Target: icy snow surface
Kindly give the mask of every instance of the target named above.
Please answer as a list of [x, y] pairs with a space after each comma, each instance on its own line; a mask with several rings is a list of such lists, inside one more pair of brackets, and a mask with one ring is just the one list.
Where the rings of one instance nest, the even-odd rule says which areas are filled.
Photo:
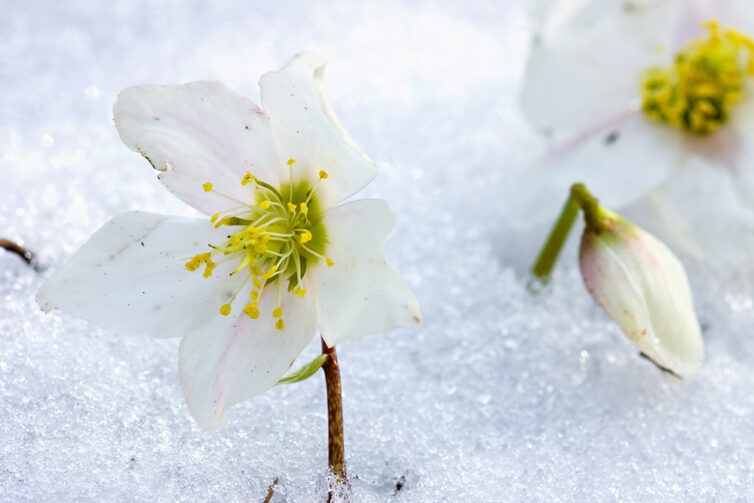
[[[36, 274], [16, 257], [0, 250], [0, 500], [14, 501], [262, 501], [272, 480], [280, 478], [272, 502], [324, 501], [327, 452], [324, 384], [320, 374], [302, 384], [280, 387], [228, 410], [229, 425], [213, 433], [200, 430], [187, 413], [177, 374], [177, 340], [119, 338], [59, 312], [44, 316], [33, 299], [42, 281], [113, 214], [134, 209], [185, 215], [195, 214], [161, 187], [148, 163], [122, 145], [111, 122], [111, 106], [121, 88], [138, 83], [219, 79], [256, 100], [260, 73], [279, 68], [299, 49], [317, 50], [329, 58], [326, 88], [344, 125], [364, 151], [379, 162], [379, 176], [363, 195], [386, 198], [399, 216], [399, 227], [388, 246], [388, 255], [417, 293], [425, 315], [422, 325], [340, 345], [347, 456], [356, 501], [741, 501], [754, 499], [754, 353], [752, 293], [753, 268], [719, 269], [687, 261], [706, 342], [707, 361], [696, 379], [685, 383], [662, 374], [647, 362], [589, 298], [577, 273], [573, 241], [548, 289], [534, 297], [525, 289], [525, 272], [543, 232], [515, 233], [503, 227], [495, 196], [508, 171], [539, 145], [515, 109], [516, 88], [526, 51], [527, 21], [517, 2], [398, 3], [394, 2], [176, 2], [4, 1], [0, 18], [0, 236], [16, 239], [37, 252], [48, 270]], [[318, 341], [305, 352], [302, 362], [318, 353]]]

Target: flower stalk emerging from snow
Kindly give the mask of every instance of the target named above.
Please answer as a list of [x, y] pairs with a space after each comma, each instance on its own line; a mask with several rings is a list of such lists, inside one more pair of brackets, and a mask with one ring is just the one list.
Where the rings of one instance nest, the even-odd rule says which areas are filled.
[[584, 212], [585, 226], [581, 241], [579, 260], [582, 276], [587, 289], [594, 299], [640, 349], [642, 353], [662, 369], [682, 377], [693, 374], [700, 367], [703, 356], [703, 345], [700, 327], [694, 312], [688, 279], [681, 263], [663, 243], [611, 211], [601, 207], [583, 184], [574, 184], [563, 210], [532, 269], [533, 274], [542, 284], [547, 281], [561, 249], [580, 210]]
[[[200, 426], [213, 430], [226, 422], [225, 409], [281, 383], [299, 382], [323, 368], [327, 385], [330, 463], [337, 480], [346, 484], [339, 374], [335, 346], [338, 342], [420, 322], [417, 299], [384, 257], [384, 243], [395, 228], [395, 217], [383, 201], [364, 199], [343, 203], [372, 180], [375, 167], [344, 132], [321, 89], [325, 62], [318, 54], [299, 53], [282, 70], [265, 74], [260, 81], [262, 108], [218, 82], [196, 82], [173, 86], [139, 85], [122, 91], [114, 107], [114, 120], [123, 143], [146, 158], [169, 190], [209, 218], [203, 219], [170, 217], [142, 212], [124, 213], [107, 222], [39, 291], [38, 300], [45, 312], [57, 308], [119, 333], [182, 338], [178, 355], [181, 383], [189, 411]], [[319, 329], [324, 353], [287, 377], [283, 377]]]

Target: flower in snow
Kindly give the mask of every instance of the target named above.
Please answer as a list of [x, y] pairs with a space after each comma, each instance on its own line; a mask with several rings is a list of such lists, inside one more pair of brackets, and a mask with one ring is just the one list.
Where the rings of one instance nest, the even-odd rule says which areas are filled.
[[547, 0], [539, 3], [537, 32], [528, 60], [522, 92], [522, 108], [527, 118], [550, 137], [551, 147], [545, 155], [513, 177], [502, 199], [513, 221], [525, 225], [544, 222], [556, 214], [560, 196], [572, 182], [583, 181], [611, 207], [622, 208], [693, 255], [724, 262], [754, 260], [754, 40], [754, 13], [748, 0]]
[[612, 212], [600, 208], [600, 225], [595, 229], [588, 224], [582, 235], [579, 257], [580, 268], [585, 285], [595, 300], [644, 354], [662, 368], [685, 378], [697, 371], [703, 359], [703, 343], [700, 326], [696, 318], [688, 280], [683, 266], [673, 253], [661, 241]]
[[37, 298], [43, 310], [59, 309], [116, 332], [183, 338], [178, 352], [181, 381], [190, 413], [203, 428], [215, 428], [225, 422], [224, 409], [274, 386], [319, 330], [328, 345], [420, 321], [418, 301], [384, 257], [384, 243], [395, 227], [395, 217], [383, 201], [366, 199], [340, 204], [370, 182], [375, 174], [373, 163], [355, 146], [338, 122], [322, 90], [325, 61], [315, 54], [299, 53], [281, 71], [265, 74], [260, 81], [262, 108], [217, 82], [196, 82], [174, 86], [147, 85], [124, 89], [114, 106], [114, 120], [123, 143], [146, 158], [169, 190], [210, 219], [178, 218], [142, 212], [125, 213], [112, 218], [41, 288]]

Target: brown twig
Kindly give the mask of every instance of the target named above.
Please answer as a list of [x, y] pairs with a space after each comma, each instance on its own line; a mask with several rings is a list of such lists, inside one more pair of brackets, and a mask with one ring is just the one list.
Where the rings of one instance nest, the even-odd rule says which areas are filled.
[[41, 270], [40, 266], [36, 259], [35, 255], [30, 251], [16, 243], [7, 239], [0, 238], [0, 247], [8, 251], [17, 255], [29, 265], [36, 270]]
[[269, 487], [268, 492], [265, 498], [262, 503], [268, 503], [272, 500], [271, 499], [274, 494], [274, 488], [277, 483], [278, 483], [279, 479], [280, 478], [276, 477], [275, 478], [272, 483]]

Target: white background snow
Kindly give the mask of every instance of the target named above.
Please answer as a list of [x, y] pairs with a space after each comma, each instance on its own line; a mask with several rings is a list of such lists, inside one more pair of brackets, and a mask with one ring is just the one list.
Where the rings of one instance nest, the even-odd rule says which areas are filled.
[[[215, 432], [202, 431], [187, 413], [177, 374], [177, 340], [121, 338], [60, 313], [42, 315], [34, 299], [39, 284], [113, 214], [135, 209], [190, 216], [194, 214], [162, 187], [147, 162], [121, 144], [111, 120], [111, 107], [120, 89], [133, 84], [218, 79], [257, 101], [259, 75], [282, 66], [296, 51], [315, 50], [328, 57], [327, 91], [344, 125], [365, 152], [379, 162], [379, 176], [363, 195], [386, 198], [399, 217], [399, 226], [386, 251], [418, 295], [425, 317], [419, 328], [395, 331], [340, 345], [347, 459], [356, 501], [434, 502], [553, 501], [745, 501], [754, 499], [754, 350], [753, 267], [720, 269], [686, 260], [708, 355], [698, 377], [686, 383], [665, 375], [644, 359], [587, 295], [575, 266], [574, 237], [549, 288], [533, 297], [526, 288], [526, 270], [546, 229], [523, 233], [507, 229], [495, 197], [510, 169], [524, 161], [539, 145], [516, 109], [517, 88], [529, 36], [526, 18], [518, 2], [254, 2], [232, 1], [45, 2], [5, 0], [0, 11], [0, 236], [15, 239], [37, 252], [48, 270], [37, 274], [12, 254], [0, 251], [0, 501], [261, 501], [277, 476], [275, 502], [325, 501], [327, 446], [324, 384], [321, 373], [301, 384], [280, 387], [228, 410], [229, 424]], [[301, 358], [306, 362], [318, 352], [318, 341]]]

